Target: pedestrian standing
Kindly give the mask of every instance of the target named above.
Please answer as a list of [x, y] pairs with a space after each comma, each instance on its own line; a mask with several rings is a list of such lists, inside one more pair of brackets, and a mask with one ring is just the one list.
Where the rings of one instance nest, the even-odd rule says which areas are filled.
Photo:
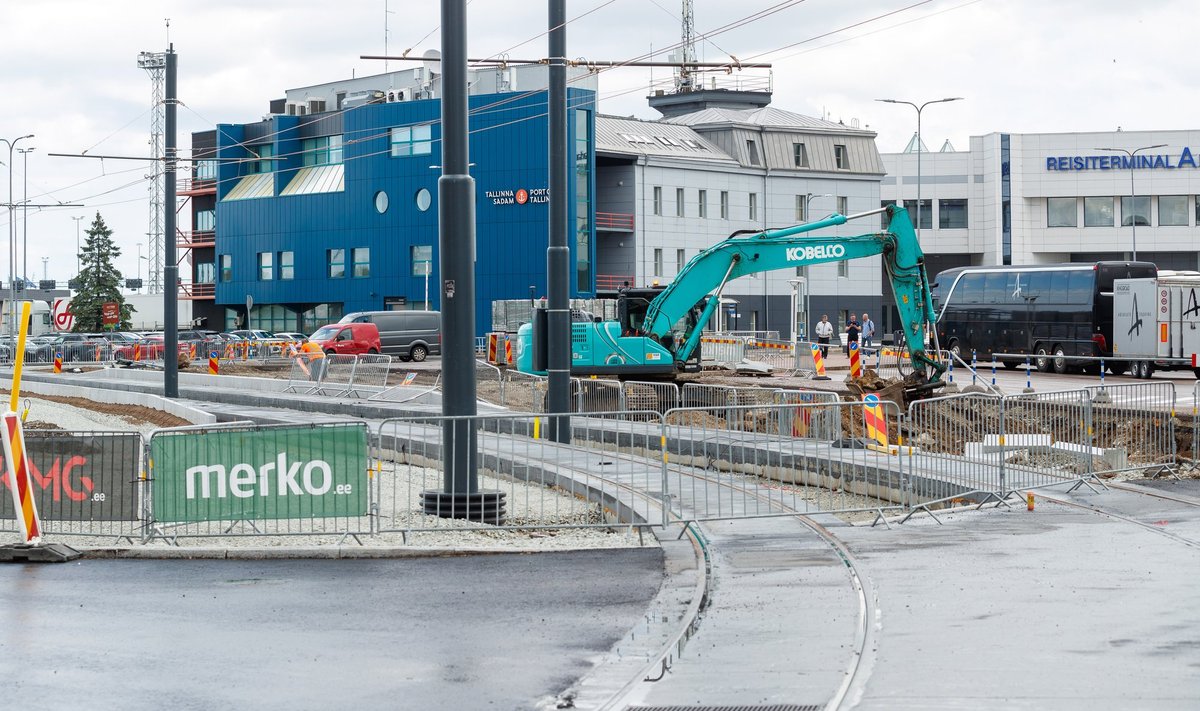
[[875, 326], [868, 313], [863, 313], [861, 324], [862, 348], [867, 349], [872, 348], [874, 344]]
[[815, 334], [817, 338], [817, 343], [821, 345], [822, 357], [827, 359], [830, 340], [833, 334], [833, 325], [829, 321], [827, 315], [822, 315], [821, 320], [815, 325]]
[[845, 352], [847, 356], [849, 355], [850, 343], [857, 343], [859, 340], [861, 328], [859, 323], [854, 315], [850, 315], [849, 322], [846, 327], [847, 341]]

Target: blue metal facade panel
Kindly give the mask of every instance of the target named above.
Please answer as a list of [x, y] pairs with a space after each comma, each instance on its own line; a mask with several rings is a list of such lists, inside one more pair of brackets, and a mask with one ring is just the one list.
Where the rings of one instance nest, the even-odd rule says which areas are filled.
[[[217, 202], [216, 254], [232, 256], [231, 280], [216, 284], [216, 303], [229, 306], [241, 305], [252, 295], [255, 304], [283, 304], [300, 311], [317, 304], [342, 304], [344, 312], [384, 308], [385, 298], [404, 297], [411, 301], [424, 301], [425, 278], [412, 275], [411, 246], [432, 245], [434, 267], [429, 287], [431, 308], [439, 309], [438, 196], [441, 127], [439, 100], [366, 105], [342, 113], [344, 192]], [[476, 184], [476, 267], [477, 331], [490, 330], [492, 300], [528, 297], [531, 284], [540, 296], [546, 294], [545, 255], [548, 239], [546, 92], [473, 96], [470, 101], [470, 159]], [[299, 132], [307, 117], [279, 116], [269, 120], [277, 161], [276, 196], [302, 164]], [[432, 153], [391, 157], [389, 128], [432, 124]], [[294, 279], [278, 280], [278, 260], [275, 256], [275, 280], [258, 279], [257, 253], [294, 253]], [[249, 157], [237, 143], [246, 132], [239, 124], [218, 130], [222, 159]], [[574, 140], [574, 106], [588, 109], [589, 124], [594, 123], [594, 93], [575, 89], [569, 91], [571, 136]], [[219, 199], [246, 173], [243, 165], [225, 160], [220, 166]], [[351, 249], [370, 248], [370, 277], [352, 277]], [[327, 250], [345, 249], [345, 278], [327, 278]], [[570, 224], [575, 225], [575, 174], [570, 170]], [[426, 211], [417, 208], [417, 194], [425, 188], [432, 198]], [[375, 208], [378, 192], [387, 193], [388, 207], [382, 215]], [[571, 293], [578, 293], [572, 273]], [[594, 142], [589, 142], [589, 155], [594, 156]], [[529, 196], [521, 205], [520, 190]]]

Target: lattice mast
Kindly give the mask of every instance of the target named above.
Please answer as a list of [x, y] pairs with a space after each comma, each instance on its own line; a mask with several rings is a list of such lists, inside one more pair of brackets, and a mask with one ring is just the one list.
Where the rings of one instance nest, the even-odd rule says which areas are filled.
[[694, 17], [692, 0], [682, 0], [681, 16], [682, 24], [681, 46], [678, 53], [680, 65], [675, 71], [676, 88], [677, 93], [693, 91], [696, 87], [696, 67], [697, 57], [695, 44]]
[[[155, 160], [147, 177], [150, 186], [149, 227], [147, 234], [148, 248], [148, 294], [162, 294], [162, 280], [164, 244], [163, 239], [165, 210], [163, 184], [164, 168], [160, 160]], [[139, 67], [146, 70], [152, 81], [152, 97], [150, 147], [150, 155], [158, 159], [164, 156], [164, 90], [166, 59], [165, 53], [140, 52], [137, 61]]]

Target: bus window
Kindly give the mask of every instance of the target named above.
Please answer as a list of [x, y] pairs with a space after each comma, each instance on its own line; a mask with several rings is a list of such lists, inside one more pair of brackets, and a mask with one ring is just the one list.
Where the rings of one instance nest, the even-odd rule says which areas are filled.
[[1093, 303], [1094, 270], [1069, 272], [1069, 287], [1065, 303], [1076, 304], [1089, 304]]
[[1034, 300], [1042, 303], [1046, 303], [1046, 296], [1050, 290], [1050, 285], [1052, 273], [1043, 271], [1025, 273], [1025, 283], [1023, 286], [1023, 293], [1026, 300]]
[[954, 303], [960, 306], [967, 306], [982, 303], [984, 299], [984, 292], [985, 274], [969, 273], [962, 276], [957, 285], [952, 296]]
[[1041, 301], [1041, 303], [1062, 304], [1068, 303], [1070, 272], [1064, 271], [1052, 272], [1050, 286], [1050, 291]]
[[1009, 292], [1008, 287], [1009, 275], [1005, 273], [991, 273], [986, 275], [984, 302], [994, 304], [1001, 304], [1009, 302], [1008, 296]]

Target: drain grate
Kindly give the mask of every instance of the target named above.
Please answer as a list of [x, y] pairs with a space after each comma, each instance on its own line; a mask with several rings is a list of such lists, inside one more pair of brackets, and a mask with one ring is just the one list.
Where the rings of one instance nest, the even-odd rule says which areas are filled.
[[817, 705], [776, 704], [776, 705], [696, 706], [632, 706], [626, 707], [625, 711], [821, 711], [822, 705]]

